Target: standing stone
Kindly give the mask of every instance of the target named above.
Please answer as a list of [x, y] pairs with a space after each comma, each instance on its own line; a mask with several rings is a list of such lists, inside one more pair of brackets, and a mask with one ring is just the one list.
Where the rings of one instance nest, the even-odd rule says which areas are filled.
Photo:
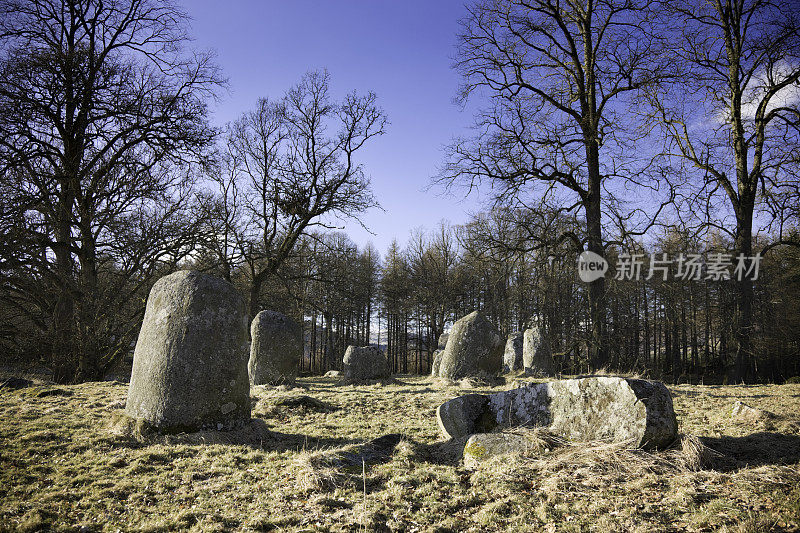
[[523, 333], [519, 332], [514, 332], [509, 335], [505, 347], [503, 365], [504, 372], [511, 372], [523, 369]]
[[438, 349], [433, 352], [432, 358], [431, 377], [438, 377], [440, 369], [442, 359], [443, 351], [442, 349]]
[[438, 346], [437, 346], [439, 350], [444, 350], [446, 346], [449, 337], [449, 333], [442, 333], [439, 337], [438, 342]]
[[343, 359], [343, 368], [342, 375], [345, 380], [356, 382], [371, 380], [382, 379], [390, 377], [388, 362], [382, 351], [377, 346], [368, 346], [364, 347], [348, 346]]
[[555, 366], [549, 344], [542, 332], [541, 328], [536, 327], [525, 330], [523, 342], [523, 364], [525, 372], [529, 374], [547, 376], [553, 376], [555, 373]]
[[[631, 446], [647, 448], [667, 446], [677, 437], [677, 422], [670, 393], [663, 383], [646, 380], [604, 376], [530, 384], [526, 386], [485, 396], [484, 403], [470, 395], [445, 402], [437, 411], [450, 414], [445, 427], [439, 417], [439, 424], [446, 439], [463, 437], [487, 427], [486, 418], [490, 417], [495, 425], [504, 427], [527, 426], [545, 427], [568, 440], [579, 441], [600, 440], [614, 442], [630, 442]], [[468, 397], [473, 409], [463, 409], [456, 403]]]
[[133, 365], [125, 413], [161, 430], [186, 431], [208, 427], [227, 428], [250, 417], [250, 403], [247, 367], [248, 349], [248, 322], [244, 301], [231, 284], [219, 278], [193, 271], [183, 270], [164, 277], [156, 282], [149, 294], [144, 317], [134, 353]]
[[453, 381], [458, 381], [464, 378], [493, 379], [501, 368], [504, 344], [492, 325], [482, 313], [476, 311], [456, 321], [451, 330], [439, 369], [439, 376]]
[[294, 383], [298, 373], [298, 365], [303, 353], [302, 330], [296, 322], [283, 314], [273, 311], [261, 311], [256, 316], [251, 325], [251, 344], [248, 368], [251, 383], [257, 385], [264, 384], [277, 385]]

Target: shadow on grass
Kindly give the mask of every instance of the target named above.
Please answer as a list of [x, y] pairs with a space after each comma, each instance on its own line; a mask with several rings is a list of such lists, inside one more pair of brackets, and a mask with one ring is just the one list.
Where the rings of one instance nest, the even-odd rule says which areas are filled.
[[758, 432], [742, 437], [723, 436], [719, 437], [700, 437], [700, 441], [706, 446], [719, 454], [713, 458], [709, 467], [720, 472], [729, 472], [748, 467], [791, 464], [800, 461], [800, 436], [789, 434], [773, 432]]
[[125, 415], [117, 413], [113, 418], [108, 431], [110, 444], [114, 446], [135, 449], [157, 444], [172, 445], [216, 445], [245, 446], [268, 452], [301, 451], [306, 450], [335, 448], [353, 444], [361, 441], [344, 437], [327, 437], [321, 438], [298, 434], [284, 433], [272, 430], [265, 421], [259, 418], [251, 418], [243, 426], [229, 430], [202, 430], [194, 432], [167, 434], [160, 433], [143, 427]]

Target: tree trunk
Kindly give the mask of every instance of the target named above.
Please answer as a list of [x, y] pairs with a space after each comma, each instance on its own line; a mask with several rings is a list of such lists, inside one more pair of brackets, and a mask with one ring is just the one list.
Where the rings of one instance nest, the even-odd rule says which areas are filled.
[[[751, 339], [753, 323], [753, 308], [754, 290], [752, 280], [747, 276], [742, 276], [742, 281], [734, 280], [736, 288], [736, 302], [734, 339], [736, 344], [735, 363], [735, 370], [736, 380], [750, 382], [754, 377], [753, 359], [751, 348]], [[742, 208], [737, 218], [736, 255], [743, 254], [746, 258], [752, 256], [752, 209]]]
[[[585, 205], [587, 224], [588, 250], [604, 258], [604, 250], [602, 236], [601, 213], [601, 180], [599, 172], [599, 154], [596, 142], [590, 141], [587, 147], [587, 164], [589, 171], [589, 184], [588, 197]], [[589, 300], [591, 325], [590, 340], [590, 361], [595, 370], [601, 368], [608, 364], [608, 346], [605, 333], [606, 329], [606, 298], [605, 279], [601, 277], [589, 284]]]
[[[102, 380], [104, 372], [102, 361], [103, 354], [101, 350], [107, 346], [107, 340], [98, 338], [93, 326], [98, 321], [96, 302], [96, 297], [99, 290], [97, 272], [96, 249], [94, 239], [91, 228], [88, 223], [81, 223], [81, 238], [82, 244], [79, 256], [81, 268], [81, 292], [82, 296], [79, 317], [79, 339], [78, 368], [75, 378], [76, 382], [95, 381]], [[85, 214], [81, 216], [89, 216]]]
[[74, 192], [70, 184], [70, 179], [61, 179], [62, 187], [58, 209], [58, 216], [55, 226], [55, 243], [53, 247], [56, 276], [60, 284], [58, 297], [53, 310], [53, 343], [51, 349], [54, 382], [63, 383], [73, 380], [75, 376], [74, 315], [75, 305], [73, 291], [71, 244], [71, 229], [72, 205], [74, 201]]

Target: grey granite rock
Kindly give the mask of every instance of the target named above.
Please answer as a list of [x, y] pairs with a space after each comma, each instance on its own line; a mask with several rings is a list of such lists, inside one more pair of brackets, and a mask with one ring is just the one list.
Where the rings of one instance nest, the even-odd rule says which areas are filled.
[[157, 280], [148, 297], [144, 318], [136, 345], [126, 407], [127, 416], [143, 421], [160, 430], [185, 431], [209, 427], [228, 428], [250, 418], [249, 383], [247, 369], [248, 350], [247, 317], [244, 301], [231, 284], [221, 279], [193, 271], [180, 271]]
[[294, 383], [298, 373], [300, 360], [303, 352], [302, 331], [299, 325], [293, 320], [279, 312], [265, 310], [258, 313], [251, 324], [251, 344], [248, 368], [251, 383], [258, 385], [262, 384], [277, 385]]
[[493, 379], [501, 369], [504, 344], [497, 332], [485, 316], [478, 310], [456, 321], [451, 331], [444, 351], [439, 369], [439, 377], [454, 381], [458, 381], [464, 378]]
[[381, 379], [390, 377], [388, 362], [382, 351], [377, 346], [369, 346], [363, 347], [349, 346], [346, 351], [343, 360], [343, 366], [342, 377], [346, 380], [354, 382]]
[[438, 346], [437, 346], [439, 350], [444, 350], [446, 346], [449, 337], [449, 333], [442, 333], [439, 337], [438, 342]]
[[523, 333], [519, 332], [512, 332], [509, 336], [506, 342], [503, 363], [503, 372], [512, 372], [522, 370], [523, 366]]
[[490, 431], [497, 425], [488, 409], [489, 396], [479, 394], [468, 394], [441, 404], [436, 411], [438, 425], [445, 438], [456, 438], [466, 436], [473, 433]]
[[546, 443], [531, 433], [479, 433], [471, 435], [464, 446], [463, 455], [464, 466], [469, 469], [475, 468], [485, 461], [495, 456], [511, 453], [540, 453], [545, 450]]
[[534, 327], [526, 330], [523, 335], [523, 363], [524, 369], [527, 374], [542, 376], [553, 376], [555, 373], [555, 366], [549, 344], [540, 327]]
[[476, 427], [485, 427], [487, 415], [497, 427], [532, 426], [544, 427], [567, 439], [577, 441], [603, 440], [613, 442], [630, 442], [631, 446], [647, 448], [667, 446], [677, 437], [677, 421], [669, 391], [661, 382], [602, 376], [531, 384], [526, 386], [489, 395], [469, 395], [446, 402], [438, 408], [437, 413], [446, 413], [447, 424], [443, 425], [441, 415], [436, 416], [445, 438], [463, 437], [477, 432]]
[[442, 359], [443, 350], [439, 349], [434, 351], [432, 358], [431, 376], [438, 378]]

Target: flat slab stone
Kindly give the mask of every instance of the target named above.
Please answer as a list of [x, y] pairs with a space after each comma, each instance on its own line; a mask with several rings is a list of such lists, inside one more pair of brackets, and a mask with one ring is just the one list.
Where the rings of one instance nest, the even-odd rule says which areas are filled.
[[[519, 388], [488, 395], [470, 395], [468, 400], [457, 398], [441, 405], [437, 410], [437, 418], [445, 438], [465, 437], [493, 424], [497, 427], [532, 426], [546, 427], [556, 434], [573, 441], [603, 440], [613, 442], [630, 442], [632, 446], [647, 448], [667, 446], [677, 437], [677, 421], [669, 391], [663, 383], [645, 380], [603, 376], [529, 384]], [[485, 403], [476, 397], [485, 397]], [[485, 422], [488, 417], [492, 424]]]

